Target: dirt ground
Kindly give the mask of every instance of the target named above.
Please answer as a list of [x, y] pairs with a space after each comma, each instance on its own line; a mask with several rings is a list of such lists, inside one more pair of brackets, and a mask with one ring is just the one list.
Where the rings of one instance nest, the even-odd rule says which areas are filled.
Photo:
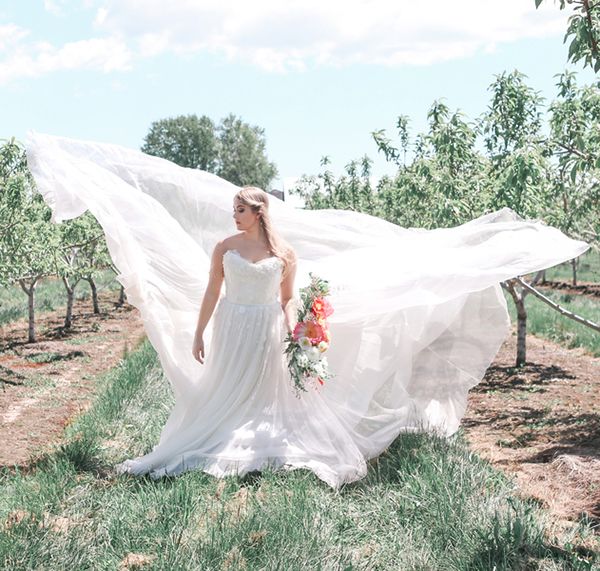
[[521, 369], [514, 368], [516, 349], [516, 332], [505, 341], [481, 383], [471, 390], [467, 412], [462, 423], [472, 448], [498, 468], [515, 475], [522, 493], [537, 499], [559, 519], [573, 521], [583, 517], [600, 525], [600, 359], [589, 356], [582, 349], [566, 349], [557, 344], [529, 335], [527, 342], [527, 364]]
[[[532, 336], [528, 337], [527, 365], [521, 369], [513, 369], [516, 338], [514, 334], [507, 339], [482, 382], [471, 391], [463, 426], [472, 448], [498, 468], [515, 475], [523, 494], [535, 497], [560, 520], [571, 521], [586, 517], [600, 524], [600, 359], [591, 357], [582, 350], [570, 350]], [[100, 315], [92, 314], [89, 302], [75, 302], [73, 330], [67, 334], [62, 333], [63, 310], [39, 315], [37, 325], [39, 340], [35, 345], [26, 343], [26, 321], [14, 322], [0, 330], [0, 430], [10, 436], [0, 441], [0, 466], [25, 466], [51, 445], [60, 441], [63, 428], [89, 405], [95, 392], [98, 376], [114, 367], [122, 357], [125, 350], [131, 351], [142, 341], [144, 334], [139, 312], [128, 304], [117, 308], [113, 294], [101, 297], [100, 304], [103, 311]]]
[[537, 287], [544, 289], [557, 290], [561, 292], [576, 295], [584, 295], [596, 298], [600, 297], [600, 284], [587, 282], [579, 282], [578, 285], [571, 285], [573, 283], [556, 281], [546, 281], [543, 285], [539, 284]]
[[0, 328], [0, 429], [5, 436], [0, 443], [0, 466], [24, 466], [51, 445], [60, 441], [63, 428], [89, 405], [96, 389], [98, 376], [116, 366], [126, 350], [131, 352], [143, 339], [144, 333], [139, 312], [128, 304], [116, 307], [117, 293], [107, 293], [99, 297], [101, 314], [93, 314], [90, 301], [75, 301], [72, 331], [63, 333], [64, 310], [40, 313], [36, 317], [37, 343], [27, 344], [27, 322], [21, 319]]

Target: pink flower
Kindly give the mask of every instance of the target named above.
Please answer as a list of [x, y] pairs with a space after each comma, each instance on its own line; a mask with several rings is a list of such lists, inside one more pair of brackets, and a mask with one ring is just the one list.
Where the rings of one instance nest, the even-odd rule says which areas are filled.
[[315, 321], [301, 321], [296, 324], [293, 333], [294, 340], [297, 341], [302, 337], [306, 337], [311, 340], [311, 344], [316, 345], [325, 339], [325, 333], [323, 327]]

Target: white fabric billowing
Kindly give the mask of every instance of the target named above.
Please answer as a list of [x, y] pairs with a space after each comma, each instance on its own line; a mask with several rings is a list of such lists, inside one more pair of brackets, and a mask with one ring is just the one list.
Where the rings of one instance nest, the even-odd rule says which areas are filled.
[[[401, 431], [428, 428], [451, 434], [457, 430], [466, 405], [467, 391], [480, 380], [508, 332], [509, 319], [499, 281], [542, 269], [580, 255], [589, 247], [538, 221], [523, 220], [506, 207], [454, 228], [433, 230], [406, 229], [366, 214], [335, 210], [303, 211], [270, 197], [270, 211], [276, 228], [295, 249], [299, 259], [295, 291], [307, 284], [309, 270], [330, 281], [334, 314], [329, 318], [333, 340], [327, 356], [335, 378], [320, 390], [289, 402], [273, 400], [272, 407], [288, 411], [282, 419], [290, 418], [285, 430], [295, 431], [298, 421], [321, 433], [321, 439], [303, 439], [301, 456], [284, 453], [271, 459], [274, 465], [307, 466], [333, 486], [364, 475], [364, 460], [380, 454]], [[238, 450], [238, 430], [253, 414], [255, 424], [268, 417], [238, 399], [228, 400], [237, 390], [222, 342], [234, 334], [227, 320], [271, 331], [278, 326], [268, 309], [239, 304], [251, 313], [236, 314], [224, 299], [206, 331], [207, 363], [201, 366], [191, 355], [192, 340], [215, 242], [235, 232], [232, 218], [233, 196], [239, 188], [209, 173], [178, 167], [170, 162], [117, 146], [72, 140], [31, 133], [27, 145], [28, 162], [38, 188], [53, 211], [53, 222], [69, 219], [89, 209], [103, 226], [110, 252], [130, 302], [140, 310], [149, 339], [155, 347], [175, 395], [175, 404], [150, 464], [137, 464], [138, 472], [181, 469], [181, 453], [190, 450], [192, 440], [200, 445], [184, 462], [186, 468], [196, 464], [220, 476], [234, 470], [256, 469], [273, 443], [264, 444], [264, 432], [282, 435], [266, 420], [260, 431], [254, 423], [244, 437], [256, 445], [241, 462], [233, 462], [228, 444]], [[259, 374], [246, 379], [245, 396], [264, 386], [282, 386], [273, 357], [284, 346], [268, 336], [265, 346], [248, 337], [240, 364], [253, 371], [249, 355], [263, 355], [269, 378]], [[193, 417], [200, 404], [218, 424], [209, 444], [195, 428], [184, 438], [186, 419]], [[258, 295], [257, 282], [246, 277], [245, 281], [226, 280], [226, 295]], [[214, 392], [211, 374], [224, 373], [219, 383], [227, 386], [229, 398]], [[206, 464], [207, 447], [219, 441], [224, 452]], [[270, 270], [274, 261], [245, 269], [254, 272]], [[209, 365], [210, 353], [222, 355], [219, 364]], [[332, 456], [328, 440], [335, 442], [340, 454]], [[230, 353], [230, 362], [238, 358], [236, 351]], [[236, 253], [227, 255], [231, 266]]]

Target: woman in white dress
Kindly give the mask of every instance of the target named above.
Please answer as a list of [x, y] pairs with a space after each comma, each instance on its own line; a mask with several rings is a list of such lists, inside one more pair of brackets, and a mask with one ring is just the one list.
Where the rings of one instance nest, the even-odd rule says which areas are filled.
[[[117, 466], [120, 471], [157, 477], [198, 468], [218, 476], [271, 468], [308, 468], [334, 488], [365, 476], [367, 460], [380, 454], [401, 432], [426, 429], [449, 435], [455, 433], [465, 410], [468, 390], [480, 381], [511, 327], [500, 281], [555, 265], [579, 255], [590, 247], [537, 220], [524, 220], [506, 207], [454, 228], [430, 230], [404, 228], [362, 213], [337, 210], [308, 211], [295, 209], [276, 198], [243, 190], [209, 173], [177, 166], [165, 160], [122, 147], [32, 133], [27, 143], [28, 164], [40, 191], [51, 208], [54, 223], [77, 216], [89, 209], [100, 223], [129, 301], [139, 309], [149, 341], [154, 345], [176, 401], [153, 451]], [[283, 341], [294, 317], [294, 302], [299, 288], [308, 284], [310, 271], [329, 281], [333, 315], [328, 318], [331, 338], [327, 356], [333, 379], [296, 397], [283, 352]], [[222, 240], [231, 229], [231, 210], [234, 204], [241, 234]], [[222, 278], [226, 286], [226, 296], [218, 298]]]
[[[192, 347], [192, 355], [206, 367], [202, 380], [202, 398], [188, 402], [186, 414], [180, 418], [176, 431], [146, 455], [120, 464], [117, 471], [135, 474], [150, 473], [151, 477], [176, 474], [198, 467], [216, 476], [239, 475], [266, 468], [310, 468], [322, 479], [334, 487], [366, 475], [366, 464], [359, 449], [315, 387], [299, 399], [288, 371], [284, 352], [284, 337], [295, 321], [293, 300], [296, 269], [296, 255], [274, 230], [269, 214], [269, 198], [267, 193], [255, 187], [245, 187], [234, 196], [233, 215], [239, 233], [219, 241], [213, 250], [208, 283], [204, 294]], [[210, 353], [206, 354], [203, 335], [215, 310]], [[223, 279], [226, 283], [226, 297], [220, 296]]]

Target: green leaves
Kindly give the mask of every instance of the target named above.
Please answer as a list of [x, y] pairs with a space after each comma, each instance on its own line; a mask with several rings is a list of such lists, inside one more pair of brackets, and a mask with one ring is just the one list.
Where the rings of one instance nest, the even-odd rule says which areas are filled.
[[[567, 4], [573, 6], [573, 13], [569, 18], [568, 28], [564, 38], [565, 44], [570, 37], [571, 39], [568, 50], [567, 60], [573, 63], [583, 60], [584, 67], [590, 66], [595, 72], [600, 71], [600, 2], [589, 0], [560, 0], [559, 5], [561, 10], [566, 8]], [[536, 10], [544, 0], [535, 0]]]
[[268, 190], [273, 180], [277, 175], [277, 167], [266, 158], [264, 130], [256, 126], [249, 125], [231, 113], [216, 126], [208, 116], [186, 115], [160, 120], [152, 123], [141, 150], [146, 153], [164, 158], [184, 167], [201, 169], [216, 174], [238, 186], [253, 185]]
[[266, 140], [262, 128], [245, 123], [234, 115], [230, 114], [222, 120], [216, 131], [219, 142], [219, 154], [217, 162], [216, 174], [238, 186], [249, 185], [257, 186], [264, 189], [269, 189], [273, 180], [278, 174], [275, 164], [268, 161], [266, 154]]
[[484, 136], [484, 143], [494, 162], [500, 162], [508, 155], [518, 149], [527, 145], [529, 140], [538, 136], [541, 128], [541, 113], [539, 108], [544, 99], [525, 83], [526, 76], [515, 69], [512, 73], [504, 72], [496, 77], [494, 81], [488, 88], [492, 93], [492, 99], [487, 110], [480, 119], [480, 128]]
[[382, 177], [374, 187], [370, 182], [368, 162], [363, 158], [364, 168], [361, 173], [358, 161], [352, 161], [338, 178], [329, 169], [330, 157], [322, 159], [323, 171], [317, 175], [303, 177], [292, 192], [302, 195], [307, 208], [331, 208], [354, 209], [378, 216], [404, 227], [446, 227], [460, 224], [489, 211], [508, 206], [523, 216], [555, 221], [555, 225], [574, 237], [600, 243], [598, 201], [600, 194], [600, 82], [580, 89], [573, 72], [566, 72], [558, 76], [557, 97], [548, 108], [549, 134], [542, 124], [543, 98], [527, 84], [525, 75], [516, 70], [497, 75], [490, 86], [491, 98], [487, 111], [473, 123], [460, 110], [452, 111], [442, 100], [434, 101], [428, 113], [429, 129], [409, 139], [406, 117], [400, 115], [398, 121], [398, 140], [394, 141], [381, 129], [371, 133], [378, 149], [397, 168], [395, 176]]

